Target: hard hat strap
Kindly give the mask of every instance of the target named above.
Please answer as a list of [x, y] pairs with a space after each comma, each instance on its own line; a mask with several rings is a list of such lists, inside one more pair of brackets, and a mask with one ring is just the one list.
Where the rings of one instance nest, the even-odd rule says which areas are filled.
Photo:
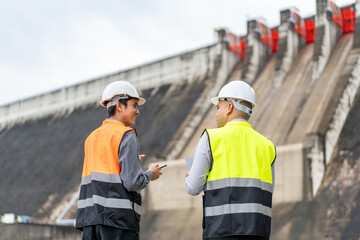
[[244, 100], [229, 98], [219, 98], [219, 102], [221, 100], [228, 101], [232, 101], [233, 104], [235, 108], [249, 115], [250, 116], [252, 115], [253, 111], [252, 109], [241, 104], [239, 103]]
[[112, 106], [116, 105], [117, 102], [122, 99], [128, 99], [129, 97], [129, 95], [125, 94], [120, 94], [122, 95], [118, 95], [114, 96], [112, 100], [106, 105], [107, 107], [108, 108]]
[[243, 100], [237, 99], [231, 99], [232, 102], [235, 108], [245, 113], [250, 116], [251, 116], [253, 111], [248, 107], [241, 104], [239, 103]]
[[247, 107], [243, 105], [239, 103], [241, 102], [237, 102], [234, 100], [230, 100], [233, 102], [234, 106], [234, 107], [243, 112], [244, 112], [250, 116], [251, 116], [253, 111], [248, 107]]

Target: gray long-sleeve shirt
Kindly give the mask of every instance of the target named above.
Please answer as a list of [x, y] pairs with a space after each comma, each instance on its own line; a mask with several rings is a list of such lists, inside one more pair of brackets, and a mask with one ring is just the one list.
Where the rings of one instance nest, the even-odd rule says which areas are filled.
[[153, 175], [151, 169], [144, 172], [141, 166], [139, 159], [139, 144], [137, 136], [135, 132], [131, 131], [125, 133], [119, 147], [119, 163], [121, 171], [120, 176], [124, 186], [128, 191], [138, 191], [146, 187], [150, 181]]

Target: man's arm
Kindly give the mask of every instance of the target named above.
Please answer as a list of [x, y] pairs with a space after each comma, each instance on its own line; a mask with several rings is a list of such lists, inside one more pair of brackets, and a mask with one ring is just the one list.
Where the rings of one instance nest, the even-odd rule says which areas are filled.
[[153, 177], [153, 173], [150, 169], [144, 172], [141, 166], [139, 158], [139, 143], [135, 132], [131, 131], [124, 134], [122, 141], [119, 147], [119, 163], [121, 170], [120, 177], [122, 181], [125, 188], [129, 191], [137, 191], [142, 189], [146, 187], [146, 186]]
[[197, 195], [202, 192], [204, 188], [207, 181], [207, 177], [211, 167], [212, 163], [212, 157], [209, 145], [207, 132], [205, 132], [200, 139], [195, 152], [194, 157], [193, 163], [188, 176], [186, 179], [185, 188], [186, 192], [191, 195]]

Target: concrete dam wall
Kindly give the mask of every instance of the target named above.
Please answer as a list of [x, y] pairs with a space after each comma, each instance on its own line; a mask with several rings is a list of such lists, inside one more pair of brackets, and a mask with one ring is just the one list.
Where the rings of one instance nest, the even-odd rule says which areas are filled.
[[[139, 136], [141, 152], [147, 155], [143, 168], [153, 162], [164, 162], [168, 165], [159, 181], [152, 182], [143, 193], [142, 239], [201, 239], [202, 201], [200, 196], [192, 197], [185, 194], [184, 181], [187, 169], [184, 157], [191, 157], [203, 130], [215, 127], [215, 108], [209, 101], [210, 97], [215, 96], [224, 84], [235, 79], [243, 79], [253, 86], [257, 95], [257, 106], [250, 121], [253, 128], [273, 141], [277, 147], [276, 173], [272, 227], [272, 239], [356, 239], [360, 237], [357, 227], [360, 202], [358, 140], [360, 68], [360, 1], [348, 6], [340, 6], [339, 10], [350, 9], [355, 13], [354, 32], [346, 32], [333, 19], [337, 12], [331, 11], [333, 2], [318, 0], [316, 14], [303, 20], [315, 22], [316, 31], [313, 41], [305, 38], [293, 17], [296, 11], [289, 9], [280, 11], [280, 25], [270, 29], [258, 19], [249, 21], [247, 34], [238, 38], [246, 42], [245, 55], [234, 53], [227, 31], [220, 31], [217, 43], [150, 63], [104, 76], [0, 107], [0, 204], [0, 214], [9, 213], [32, 216], [35, 220], [34, 233], [43, 227], [47, 232], [52, 231], [52, 239], [63, 239], [65, 232], [75, 240], [81, 233], [38, 223], [59, 224], [64, 220], [74, 218], [77, 205], [76, 198], [81, 176], [84, 140], [90, 132], [101, 124], [107, 112], [98, 105], [103, 88], [112, 81], [125, 80], [132, 82], [148, 101], [140, 110], [140, 114], [135, 127]], [[16, 235], [25, 236], [31, 226], [26, 224], [14, 225], [0, 225], [6, 234], [5, 239], [15, 239]], [[274, 38], [269, 38], [269, 33], [278, 33], [277, 46]]]

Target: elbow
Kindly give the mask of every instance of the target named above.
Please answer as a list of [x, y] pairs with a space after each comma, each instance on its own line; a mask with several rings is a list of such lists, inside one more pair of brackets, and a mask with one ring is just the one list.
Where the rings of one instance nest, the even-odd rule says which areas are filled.
[[136, 186], [132, 184], [128, 184], [124, 182], [123, 184], [126, 190], [131, 191], [137, 191], [137, 190]]
[[146, 187], [150, 180], [151, 179], [146, 180], [148, 179], [142, 175], [141, 175], [134, 181], [123, 181], [123, 185], [126, 189], [126, 190], [135, 192], [141, 190]]
[[199, 193], [191, 190], [189, 191], [185, 191], [190, 195], [195, 196], [199, 194]]
[[134, 181], [123, 181], [123, 185], [127, 191], [134, 192], [138, 191], [142, 189], [140, 185], [139, 187], [139, 183], [136, 181], [132, 182]]
[[190, 195], [195, 196], [201, 193], [202, 190], [199, 191], [199, 190], [191, 188], [188, 184], [186, 184], [185, 189], [186, 193], [188, 193]]

